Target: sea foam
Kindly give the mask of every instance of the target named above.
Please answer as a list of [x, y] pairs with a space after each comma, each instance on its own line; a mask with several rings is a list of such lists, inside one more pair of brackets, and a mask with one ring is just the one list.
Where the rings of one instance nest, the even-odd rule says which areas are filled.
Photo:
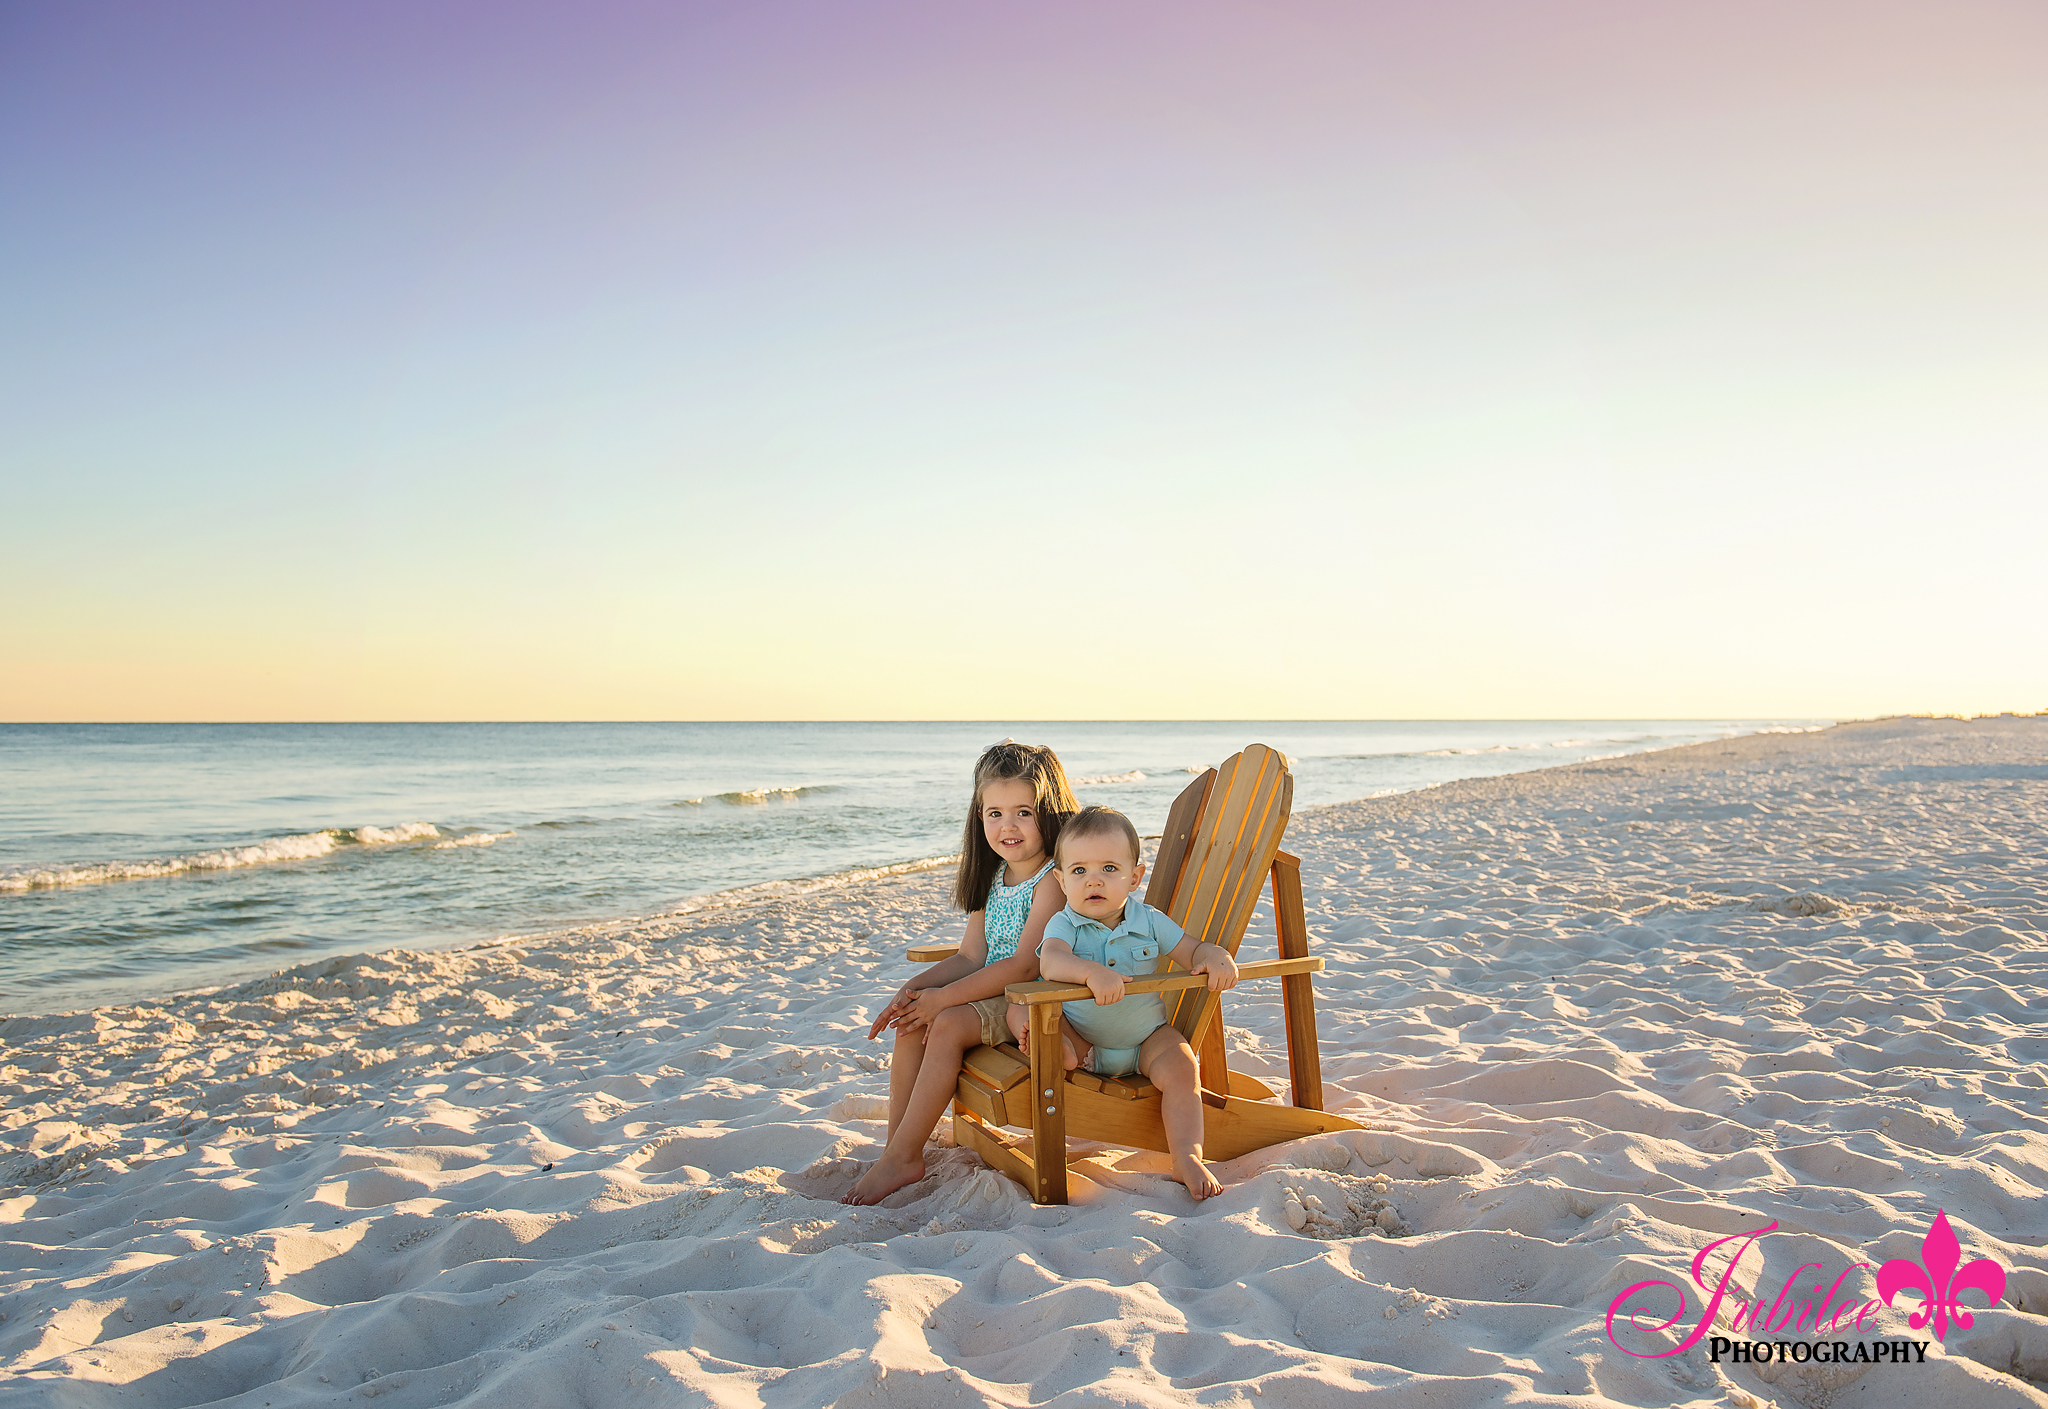
[[[729, 791], [714, 795], [712, 800], [734, 805], [754, 805], [775, 802], [791, 801], [804, 797], [832, 790], [831, 785], [800, 785], [802, 786], [764, 787], [754, 789]], [[700, 800], [691, 798], [692, 803]]]
[[441, 831], [431, 822], [409, 822], [390, 827], [333, 828], [270, 838], [252, 844], [174, 856], [126, 861], [66, 863], [43, 867], [26, 867], [0, 873], [0, 893], [99, 884], [313, 859], [349, 846], [384, 846], [439, 837]]
[[508, 839], [515, 835], [514, 831], [508, 830], [500, 832], [478, 832], [450, 837], [436, 842], [433, 848], [437, 850], [488, 846], [502, 840]]

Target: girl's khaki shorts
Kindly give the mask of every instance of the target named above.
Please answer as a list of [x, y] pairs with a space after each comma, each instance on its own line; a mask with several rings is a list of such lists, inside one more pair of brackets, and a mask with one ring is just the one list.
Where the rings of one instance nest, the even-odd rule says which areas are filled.
[[983, 1044], [993, 1046], [1013, 1041], [1006, 1020], [1009, 1001], [1003, 994], [986, 999], [973, 1001], [970, 1005], [979, 1016], [981, 1025], [980, 1037]]

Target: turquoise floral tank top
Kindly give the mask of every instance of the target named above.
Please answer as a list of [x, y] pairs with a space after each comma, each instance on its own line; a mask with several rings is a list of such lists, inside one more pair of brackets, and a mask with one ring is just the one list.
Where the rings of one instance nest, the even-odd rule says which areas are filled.
[[1039, 870], [1025, 881], [1013, 886], [1003, 884], [1004, 869], [999, 869], [993, 879], [985, 909], [984, 930], [987, 943], [987, 963], [994, 963], [1014, 955], [1030, 912], [1036, 885], [1056, 864], [1050, 858]]

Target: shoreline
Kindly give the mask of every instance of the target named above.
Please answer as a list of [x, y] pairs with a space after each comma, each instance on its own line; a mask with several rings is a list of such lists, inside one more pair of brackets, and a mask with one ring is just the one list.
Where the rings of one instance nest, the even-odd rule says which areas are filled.
[[[881, 1393], [1010, 1406], [1111, 1389], [1139, 1403], [1206, 1404], [1223, 1385], [1267, 1403], [1315, 1405], [1349, 1389], [1458, 1387], [1451, 1403], [1553, 1398], [1639, 1406], [1855, 1394], [1873, 1404], [2048, 1405], [2048, 1118], [2048, 720], [1870, 722], [1685, 745], [1300, 810], [1283, 844], [1303, 857], [1328, 1104], [1369, 1128], [1273, 1148], [1221, 1166], [1226, 1192], [1198, 1207], [1165, 1175], [1163, 1157], [1077, 1147], [1087, 1198], [1045, 1210], [958, 1149], [928, 1150], [931, 1176], [868, 1211], [832, 1202], [881, 1140], [887, 1049], [864, 1041], [867, 1016], [908, 970], [902, 947], [955, 930], [943, 867], [459, 949], [340, 956], [199, 995], [1, 1022], [0, 1361], [24, 1404], [179, 1404], [312, 1405], [372, 1392], [411, 1405], [684, 1404], [741, 1393], [794, 1404]], [[2006, 1299], [1906, 1369], [1711, 1363], [1705, 1343], [1669, 1360], [1636, 1360], [1606, 1340], [1602, 1313], [1631, 1281], [1673, 1277], [1714, 1237], [1776, 1221], [1745, 1272], [1774, 1290], [1799, 1264], [1914, 1256], [1938, 1208], [1972, 1256], [2008, 1269]], [[1284, 1077], [1279, 996], [1245, 985], [1227, 1001], [1233, 1067]], [[1362, 1225], [1373, 1199], [1397, 1209], [1399, 1237]], [[1243, 951], [1260, 958], [1274, 943], [1262, 906]]]
[[[466, 936], [439, 943], [400, 939], [378, 946], [322, 955], [282, 968], [252, 967], [246, 974], [222, 982], [161, 989], [82, 1006], [41, 1011], [0, 1012], [0, 1025], [16, 1019], [71, 1016], [111, 1009], [157, 1006], [211, 995], [333, 961], [388, 953], [453, 954], [508, 944], [536, 944], [585, 933], [595, 934], [764, 899], [800, 895], [957, 863], [957, 853], [792, 877], [779, 877], [680, 899], [655, 910], [633, 912], [534, 930], [516, 930], [480, 939]], [[1480, 775], [1376, 792], [1362, 797], [1304, 807], [1295, 813], [1297, 819], [1319, 810], [1423, 793], [1462, 783], [1561, 771], [1618, 758], [1645, 757], [1718, 744], [1718, 739], [1697, 743], [1604, 755], [1501, 775]], [[1850, 723], [1882, 721], [1839, 721], [1800, 728], [1774, 726], [1734, 737], [1743, 738], [1819, 733]]]

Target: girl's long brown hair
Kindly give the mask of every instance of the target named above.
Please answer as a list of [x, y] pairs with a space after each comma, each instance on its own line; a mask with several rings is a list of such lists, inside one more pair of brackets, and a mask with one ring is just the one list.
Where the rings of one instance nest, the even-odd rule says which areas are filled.
[[1006, 741], [988, 748], [980, 755], [975, 768], [973, 794], [967, 818], [953, 898], [956, 907], [969, 913], [985, 908], [992, 882], [1005, 863], [984, 838], [981, 819], [984, 787], [993, 782], [1016, 779], [1030, 780], [1034, 790], [1034, 808], [1046, 856], [1053, 855], [1060, 828], [1079, 808], [1060, 761], [1050, 748]]

